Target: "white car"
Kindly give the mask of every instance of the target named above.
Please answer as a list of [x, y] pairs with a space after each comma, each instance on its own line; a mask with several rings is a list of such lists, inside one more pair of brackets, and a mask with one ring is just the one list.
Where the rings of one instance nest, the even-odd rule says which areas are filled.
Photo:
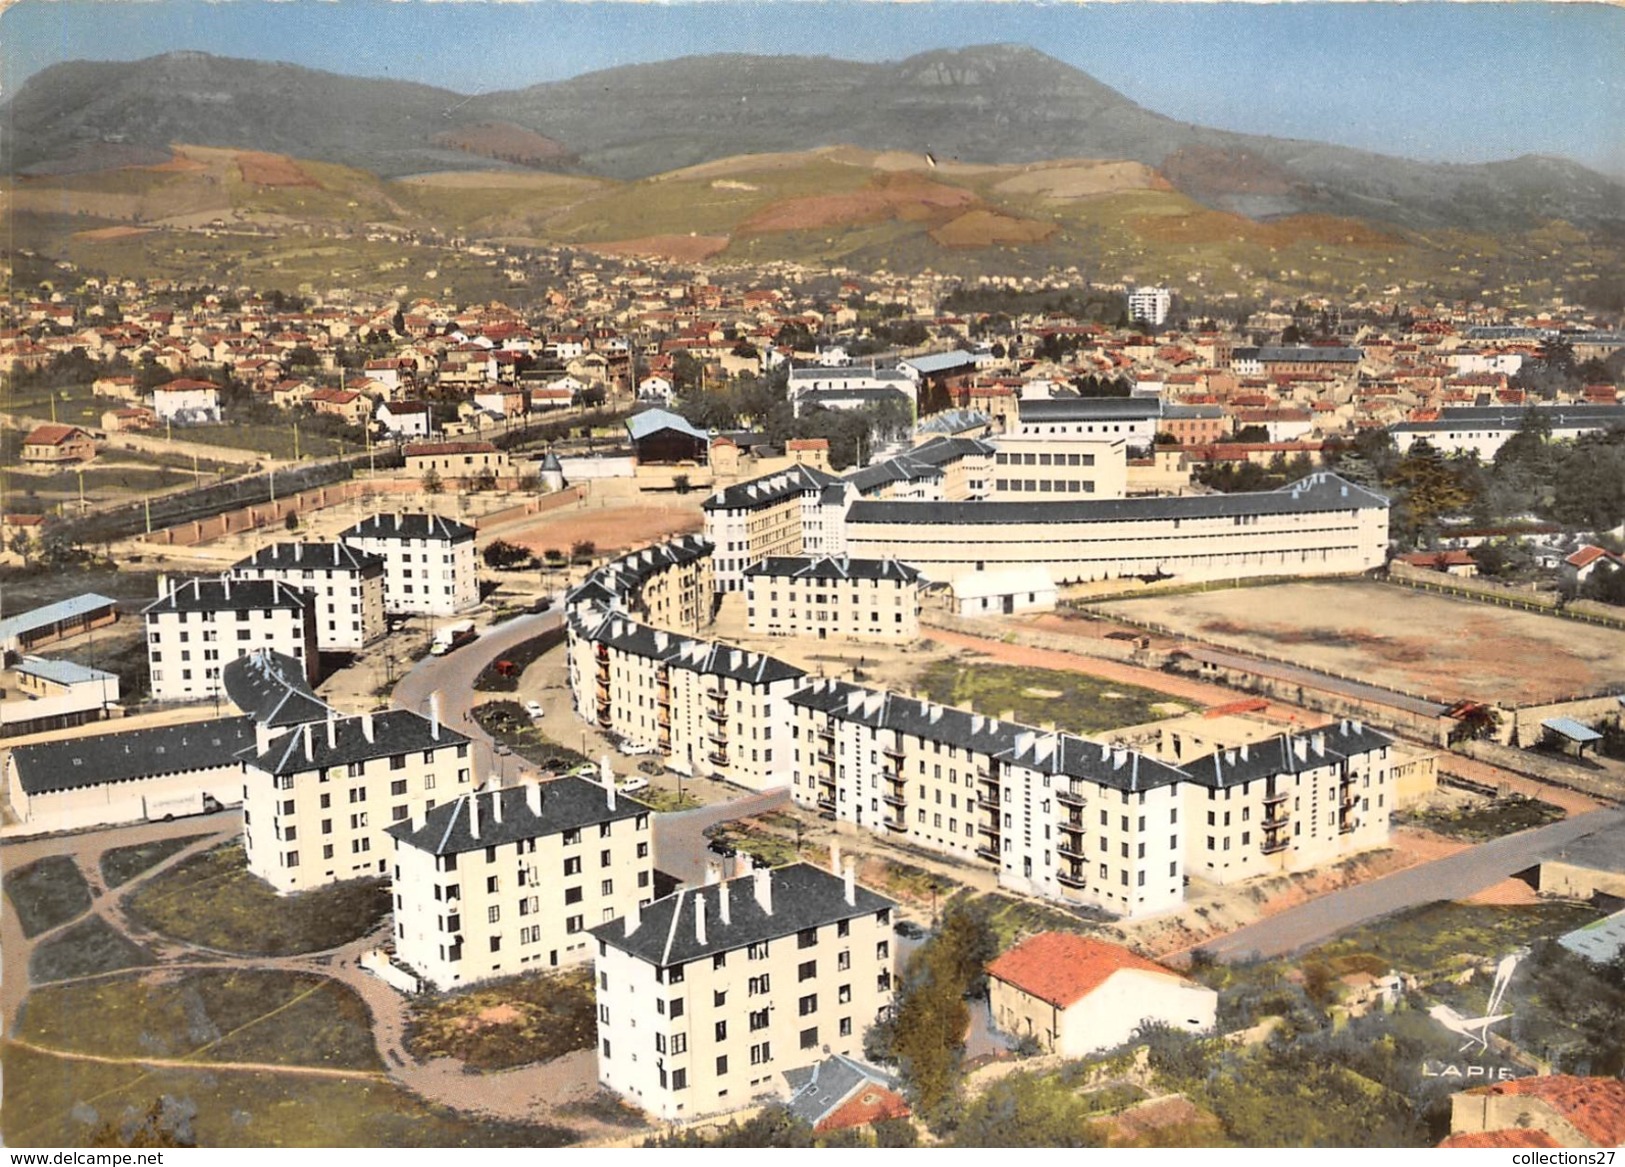
[[544, 717], [544, 709], [537, 700], [530, 700], [525, 703], [525, 710], [528, 716], [533, 720], [537, 720]]
[[619, 746], [619, 752], [627, 756], [640, 756], [655, 753], [658, 748], [653, 744], [633, 744], [629, 743]]
[[623, 792], [630, 793], [640, 791], [648, 788], [650, 784], [647, 778], [641, 777], [631, 777], [625, 781], [621, 788]]

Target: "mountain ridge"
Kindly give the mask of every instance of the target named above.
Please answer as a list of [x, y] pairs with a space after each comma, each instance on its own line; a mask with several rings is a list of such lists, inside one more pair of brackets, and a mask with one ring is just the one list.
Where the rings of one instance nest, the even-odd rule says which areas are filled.
[[[1553, 218], [1625, 232], [1625, 184], [1571, 161], [1532, 155], [1486, 163], [1426, 163], [1317, 141], [1252, 135], [1178, 121], [1143, 107], [1090, 75], [1028, 46], [1007, 44], [927, 51], [893, 62], [871, 63], [821, 57], [714, 54], [615, 67], [519, 89], [469, 95], [416, 82], [352, 77], [290, 64], [240, 60], [186, 50], [133, 62], [66, 62], [36, 73], [0, 110], [7, 126], [4, 161], [20, 173], [50, 173], [109, 146], [160, 149], [176, 142], [268, 151], [365, 168], [386, 177], [441, 169], [489, 169], [515, 165], [630, 180], [740, 154], [806, 150], [837, 143], [990, 164], [1035, 163], [1058, 157], [1119, 159], [1167, 169], [1174, 185], [1207, 206], [1259, 219], [1300, 213], [1354, 215], [1414, 229], [1522, 227]], [[493, 124], [511, 126], [559, 148], [516, 151], [507, 163], [499, 149], [465, 147]], [[1258, 174], [1269, 175], [1268, 191], [1251, 189]]]

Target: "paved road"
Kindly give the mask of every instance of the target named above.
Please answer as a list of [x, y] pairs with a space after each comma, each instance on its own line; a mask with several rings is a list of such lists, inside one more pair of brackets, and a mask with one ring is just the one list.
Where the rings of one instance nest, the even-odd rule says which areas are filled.
[[[487, 763], [496, 744], [469, 715], [477, 699], [472, 685], [485, 666], [519, 644], [560, 625], [564, 616], [558, 607], [551, 611], [517, 617], [481, 634], [473, 643], [439, 657], [430, 656], [417, 663], [397, 684], [392, 695], [392, 704], [397, 708], [428, 714], [431, 694], [437, 691], [441, 694], [441, 715], [443, 722], [485, 745]], [[485, 776], [479, 770], [476, 760], [476, 781], [483, 781]]]
[[1552, 855], [1582, 835], [1610, 832], [1625, 849], [1625, 808], [1587, 812], [1543, 827], [1487, 842], [1446, 858], [1413, 867], [1377, 880], [1331, 893], [1199, 946], [1221, 960], [1232, 961], [1258, 956], [1271, 957], [1295, 952], [1326, 940], [1347, 929], [1406, 908], [1435, 901], [1464, 899]]
[[654, 859], [657, 870], [690, 883], [700, 883], [704, 878], [707, 860], [712, 857], [703, 832], [714, 824], [791, 806], [789, 789], [781, 787], [728, 802], [680, 812], [657, 815], [654, 819]]

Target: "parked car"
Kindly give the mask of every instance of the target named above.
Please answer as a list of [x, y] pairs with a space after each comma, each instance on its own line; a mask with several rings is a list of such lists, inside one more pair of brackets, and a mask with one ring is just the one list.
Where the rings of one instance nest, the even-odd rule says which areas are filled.
[[640, 776], [634, 776], [626, 780], [621, 788], [624, 793], [631, 793], [643, 790], [649, 787], [650, 784], [648, 779]]
[[530, 700], [525, 703], [525, 710], [528, 716], [533, 720], [541, 719], [544, 715], [544, 709], [537, 700]]
[[899, 936], [909, 939], [921, 939], [925, 934], [924, 929], [910, 921], [900, 919], [895, 926], [895, 930]]
[[630, 756], [640, 756], [655, 753], [657, 749], [656, 745], [648, 744], [623, 743], [618, 748], [623, 755]]

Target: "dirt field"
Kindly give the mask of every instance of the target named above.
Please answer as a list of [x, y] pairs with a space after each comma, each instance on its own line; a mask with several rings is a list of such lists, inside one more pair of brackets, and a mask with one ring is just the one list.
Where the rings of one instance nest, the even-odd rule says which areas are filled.
[[1055, 225], [1017, 218], [985, 209], [974, 209], [929, 232], [932, 239], [945, 247], [974, 247], [1041, 242], [1057, 230]]
[[243, 181], [259, 186], [280, 187], [300, 186], [315, 187], [320, 185], [291, 159], [283, 155], [245, 151], [240, 153], [237, 160]]
[[592, 245], [593, 250], [620, 256], [652, 256], [680, 262], [696, 262], [709, 258], [725, 249], [730, 241], [727, 236], [713, 235], [654, 235], [635, 239]]
[[1074, 199], [1135, 189], [1157, 189], [1158, 175], [1150, 167], [1134, 162], [1102, 162], [1085, 161], [1059, 165], [1036, 165], [998, 183], [994, 189], [1002, 193], [1039, 195], [1050, 199]]
[[899, 174], [889, 178], [883, 185], [852, 193], [793, 198], [770, 204], [740, 225], [740, 233], [751, 233], [819, 229], [847, 224], [874, 222], [892, 218], [915, 221], [931, 218], [945, 210], [969, 207], [977, 201], [973, 192], [919, 179], [911, 175]]
[[1401, 690], [1448, 700], [1466, 697], [1509, 704], [1528, 704], [1585, 692], [1625, 679], [1625, 634], [1563, 619], [1409, 591], [1373, 582], [1299, 583], [1123, 601], [1100, 605], [1097, 611], [1158, 623], [1188, 636]]
[[664, 509], [652, 506], [630, 506], [566, 511], [556, 515], [544, 515], [527, 524], [502, 528], [502, 538], [525, 546], [537, 553], [553, 548], [567, 552], [574, 543], [585, 540], [594, 543], [600, 556], [641, 547], [675, 535], [698, 532], [703, 529], [703, 518], [696, 508]]

